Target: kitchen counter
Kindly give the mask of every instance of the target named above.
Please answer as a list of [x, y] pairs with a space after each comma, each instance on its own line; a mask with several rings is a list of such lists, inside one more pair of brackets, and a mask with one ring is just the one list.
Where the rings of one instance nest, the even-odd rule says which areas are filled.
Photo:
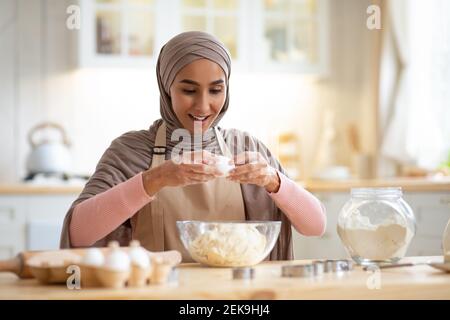
[[[352, 180], [314, 180], [298, 181], [299, 184], [311, 192], [349, 192], [351, 188], [358, 187], [401, 187], [405, 191], [430, 192], [437, 192], [446, 191], [450, 192], [450, 177], [440, 179], [408, 178], [375, 179], [363, 180], [358, 179]], [[80, 194], [84, 186], [76, 185], [38, 185], [18, 183], [19, 184], [0, 184], [0, 194], [10, 195], [17, 194], [25, 195], [44, 194]]]
[[82, 192], [83, 186], [77, 185], [37, 185], [21, 183], [15, 184], [0, 184], [0, 195], [32, 195], [55, 194], [78, 194]]
[[298, 183], [311, 192], [349, 192], [351, 188], [366, 187], [376, 188], [377, 187], [401, 187], [403, 191], [416, 192], [450, 192], [450, 177], [439, 179], [411, 178], [396, 178], [374, 179], [369, 179], [365, 180], [361, 179], [347, 180], [313, 180], [299, 181]]
[[[231, 280], [231, 268], [211, 268], [203, 267], [197, 264], [182, 264], [179, 268], [179, 284], [159, 285], [153, 285], [140, 289], [92, 289], [70, 290], [64, 285], [41, 286], [35, 279], [21, 280], [14, 275], [5, 273], [0, 274], [0, 299], [264, 299], [421, 299], [450, 299], [450, 275], [425, 265], [381, 270], [379, 282], [377, 273], [363, 271], [361, 267], [357, 267], [352, 271], [341, 275], [335, 274], [325, 274], [319, 278], [309, 279], [280, 277], [281, 265], [309, 262], [305, 261], [273, 262], [265, 262], [255, 267], [255, 278], [251, 280]], [[422, 262], [427, 261], [442, 262], [442, 257], [412, 257], [403, 259], [402, 262]], [[381, 284], [378, 290], [376, 287], [377, 283]]]

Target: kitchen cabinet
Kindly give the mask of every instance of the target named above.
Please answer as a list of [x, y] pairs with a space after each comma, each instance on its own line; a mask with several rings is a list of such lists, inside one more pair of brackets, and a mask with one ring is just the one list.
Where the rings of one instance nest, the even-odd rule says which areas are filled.
[[[442, 238], [445, 227], [450, 217], [450, 191], [430, 192], [404, 192], [404, 199], [412, 207], [416, 220], [416, 234], [413, 239], [407, 252], [406, 256], [442, 255]], [[299, 234], [293, 229], [293, 233], [295, 256], [296, 259], [338, 258], [346, 258], [348, 256], [341, 242], [336, 230], [337, 218], [340, 210], [343, 206], [350, 196], [348, 192], [316, 192], [315, 194], [323, 203], [327, 211], [327, 229], [325, 233], [321, 238], [315, 237], [305, 237]]]
[[171, 28], [155, 28], [159, 24], [165, 24], [162, 16], [157, 16], [156, 12], [166, 12], [170, 10], [166, 1], [140, 0], [81, 0], [82, 24], [79, 33], [78, 49], [79, 53], [79, 63], [81, 67], [102, 67], [133, 66], [137, 67], [150, 66], [155, 62], [156, 46], [162, 41], [157, 37], [165, 37]]
[[78, 193], [71, 194], [49, 194], [41, 195], [19, 194], [15, 195], [7, 194], [0, 194], [0, 259], [5, 259], [13, 257], [19, 252], [25, 250], [34, 250], [55, 249], [59, 248], [59, 239], [63, 220], [67, 211], [72, 203], [78, 195]]
[[314, 195], [322, 202], [326, 209], [327, 217], [327, 224], [325, 234], [321, 237], [305, 237], [301, 235], [294, 229], [293, 230], [294, 251], [295, 259], [329, 259], [346, 258], [347, 254], [338, 236], [336, 229], [337, 221], [339, 212], [349, 197], [349, 194], [341, 192], [328, 192], [326, 193], [315, 193]]
[[408, 252], [411, 255], [440, 255], [443, 253], [442, 244], [442, 239], [445, 228], [450, 218], [450, 190], [449, 192], [431, 193], [405, 193], [404, 199], [410, 204], [413, 209], [416, 218], [417, 228], [416, 236], [414, 237]]
[[6, 196], [8, 197], [1, 196], [0, 199], [0, 259], [9, 258], [25, 248], [25, 204], [20, 196]]
[[327, 0], [279, 0], [275, 1], [259, 0], [80, 0], [83, 26], [79, 33], [79, 58], [81, 67], [119, 66], [132, 67], [145, 67], [156, 66], [156, 59], [163, 44], [173, 36], [183, 31], [198, 30], [213, 33], [226, 45], [232, 55], [234, 67], [244, 71], [283, 71], [316, 74], [325, 74], [327, 55]]

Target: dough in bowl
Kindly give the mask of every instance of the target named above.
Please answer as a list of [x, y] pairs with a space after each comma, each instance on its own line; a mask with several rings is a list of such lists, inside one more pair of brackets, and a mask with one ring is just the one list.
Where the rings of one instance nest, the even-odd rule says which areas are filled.
[[249, 224], [233, 224], [223, 223], [216, 226], [212, 229], [206, 231], [193, 240], [189, 248], [189, 251], [193, 259], [207, 265], [227, 267], [250, 266], [258, 263], [262, 260], [267, 241], [265, 236], [257, 230], [256, 226]]

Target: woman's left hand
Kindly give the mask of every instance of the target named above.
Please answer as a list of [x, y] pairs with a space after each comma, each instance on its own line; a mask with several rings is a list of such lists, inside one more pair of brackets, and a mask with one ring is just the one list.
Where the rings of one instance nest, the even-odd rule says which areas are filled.
[[257, 152], [252, 152], [246, 151], [235, 156], [234, 162], [236, 167], [231, 171], [227, 177], [229, 180], [245, 184], [254, 184], [264, 188], [269, 192], [277, 192], [280, 185], [280, 179], [275, 169], [269, 165], [262, 155]]

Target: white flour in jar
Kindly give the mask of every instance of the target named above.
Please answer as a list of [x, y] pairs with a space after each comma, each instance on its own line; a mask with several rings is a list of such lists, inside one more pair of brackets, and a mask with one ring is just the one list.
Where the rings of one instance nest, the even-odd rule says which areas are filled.
[[402, 257], [406, 254], [407, 246], [413, 236], [412, 232], [399, 217], [395, 216], [385, 219], [379, 224], [375, 225], [370, 222], [369, 218], [358, 214], [353, 217], [346, 225], [345, 230], [338, 224], [338, 233], [353, 250], [357, 255], [364, 259], [377, 260], [387, 260], [393, 258]]
[[207, 231], [193, 240], [188, 250], [195, 260], [208, 265], [217, 266], [250, 266], [258, 263], [262, 260], [266, 244], [266, 238], [263, 234], [259, 232], [255, 226], [246, 224], [225, 224], [218, 224], [216, 228]]

